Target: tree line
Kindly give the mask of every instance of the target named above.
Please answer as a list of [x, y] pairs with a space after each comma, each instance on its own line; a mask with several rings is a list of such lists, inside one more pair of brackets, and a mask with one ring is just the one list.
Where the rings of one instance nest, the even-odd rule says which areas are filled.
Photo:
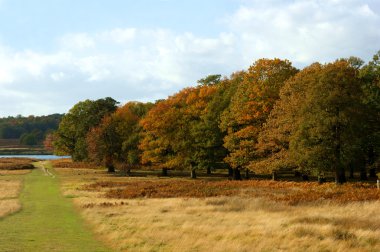
[[48, 134], [58, 129], [59, 124], [61, 119], [63, 115], [59, 114], [52, 114], [54, 115], [42, 116], [32, 116], [24, 117], [20, 115], [15, 117], [10, 117], [0, 118], [0, 139], [19, 139], [20, 144], [27, 145], [41, 145]]
[[301, 70], [294, 67], [290, 61], [278, 59], [259, 59], [246, 70], [233, 73], [229, 78], [218, 75], [210, 75], [198, 81], [198, 86], [188, 87], [165, 99], [150, 103], [130, 102], [122, 106], [110, 97], [94, 101], [88, 100], [76, 104], [63, 118], [55, 135], [54, 144], [57, 152], [70, 155], [76, 160], [92, 161], [105, 164], [110, 172], [115, 171], [115, 165], [128, 172], [135, 167], [148, 166], [162, 169], [164, 174], [169, 169], [188, 169], [195, 178], [197, 169], [205, 169], [208, 173], [215, 168], [228, 168], [235, 179], [240, 179], [242, 170], [258, 173], [271, 173], [283, 168], [293, 169], [304, 174], [320, 176], [327, 172], [334, 172], [337, 184], [346, 182], [346, 172], [353, 176], [354, 172], [360, 173], [360, 179], [366, 180], [368, 175], [375, 177], [379, 159], [380, 137], [380, 50], [368, 64], [356, 57], [341, 59], [326, 64], [314, 63]]

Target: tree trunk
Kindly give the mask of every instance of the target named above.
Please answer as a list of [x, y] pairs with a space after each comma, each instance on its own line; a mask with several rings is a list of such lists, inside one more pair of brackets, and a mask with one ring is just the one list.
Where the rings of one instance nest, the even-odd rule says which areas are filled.
[[354, 165], [355, 164], [351, 163], [349, 165], [349, 170], [350, 174], [349, 177], [350, 179], [354, 179]]
[[166, 168], [162, 168], [162, 176], [168, 176], [168, 169]]
[[207, 167], [207, 175], [211, 175], [211, 167]]
[[360, 173], [360, 180], [363, 181], [367, 181], [368, 179], [367, 173], [365, 169], [363, 170], [361, 170]]
[[326, 182], [326, 180], [324, 176], [323, 175], [319, 175], [318, 178], [318, 183], [320, 184], [324, 184], [322, 183]]
[[122, 168], [123, 176], [128, 176], [130, 175], [130, 171], [131, 169], [128, 164], [124, 163], [123, 162]]
[[107, 167], [108, 171], [107, 169], [108, 173], [114, 173], [115, 171], [115, 169], [113, 165]]
[[273, 181], [277, 181], [278, 180], [278, 176], [276, 171], [272, 171], [272, 179]]
[[369, 169], [369, 176], [370, 178], [374, 178], [377, 179], [376, 169], [377, 168], [373, 167]]
[[230, 167], [228, 167], [228, 175], [229, 177], [233, 177], [233, 169]]
[[115, 172], [115, 168], [113, 164], [113, 160], [111, 156], [107, 156], [105, 160], [105, 165], [108, 171], [108, 173], [113, 173]]
[[246, 169], [245, 172], [245, 178], [248, 180], [250, 178], [249, 169]]
[[335, 135], [334, 133], [335, 141], [335, 155], [334, 160], [335, 180], [336, 184], [342, 184], [346, 182], [345, 171], [345, 170], [341, 162], [341, 128], [339, 120], [340, 118], [340, 112], [339, 107], [336, 107], [336, 117], [338, 122], [335, 126]]
[[191, 179], [196, 179], [196, 170], [195, 169], [191, 169]]
[[241, 178], [240, 169], [238, 168], [234, 168], [233, 171], [233, 180], [241, 180]]
[[367, 181], [368, 179], [367, 175], [366, 162], [364, 156], [358, 161], [357, 165], [358, 164], [360, 172], [360, 180], [363, 181]]
[[131, 166], [128, 165], [126, 169], [126, 175], [129, 176], [131, 175]]
[[369, 150], [368, 151], [368, 164], [370, 168], [369, 171], [369, 178], [377, 178], [376, 171], [376, 167], [374, 167], [375, 159], [375, 152], [373, 146], [370, 146]]
[[345, 170], [343, 166], [339, 165], [340, 166], [336, 169], [335, 180], [336, 184], [342, 184], [346, 182], [347, 182], [345, 174]]

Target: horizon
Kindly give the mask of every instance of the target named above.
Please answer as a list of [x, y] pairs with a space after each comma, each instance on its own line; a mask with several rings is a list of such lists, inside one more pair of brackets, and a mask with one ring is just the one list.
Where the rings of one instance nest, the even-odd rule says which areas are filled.
[[0, 88], [0, 117], [17, 116], [37, 116], [67, 113], [70, 108], [80, 101], [111, 97], [123, 104], [130, 101], [153, 102], [173, 94], [186, 87], [197, 85], [196, 81], [210, 74], [228, 76], [236, 71], [247, 69], [258, 58], [275, 58], [288, 59], [296, 68], [302, 68], [314, 62], [326, 63], [341, 58], [356, 56], [368, 62], [379, 49], [380, 33], [380, 2], [373, 0], [326, 0], [317, 2], [304, 0], [288, 1], [273, 0], [269, 1], [244, 0], [178, 1], [169, 0], [149, 1], [128, 1], [114, 0], [105, 2], [84, 0], [79, 3], [72, 0], [40, 1], [0, 0]]

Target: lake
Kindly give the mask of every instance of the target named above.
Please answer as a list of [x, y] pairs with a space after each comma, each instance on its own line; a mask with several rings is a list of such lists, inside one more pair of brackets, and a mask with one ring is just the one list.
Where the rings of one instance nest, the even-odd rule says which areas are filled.
[[70, 158], [70, 156], [65, 156], [47, 155], [0, 155], [0, 158], [29, 158], [45, 160], [53, 160], [57, 159]]

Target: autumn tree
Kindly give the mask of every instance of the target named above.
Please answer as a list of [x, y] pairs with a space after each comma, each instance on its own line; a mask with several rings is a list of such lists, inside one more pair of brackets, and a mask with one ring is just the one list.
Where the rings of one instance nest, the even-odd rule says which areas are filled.
[[55, 136], [53, 132], [47, 134], [43, 143], [45, 150], [52, 152], [54, 152], [54, 145], [53, 145], [55, 138]]
[[152, 105], [149, 103], [145, 104], [138, 102], [130, 102], [119, 108], [113, 113], [104, 117], [101, 123], [97, 126], [92, 128], [87, 135], [87, 141], [88, 151], [90, 159], [99, 163], [104, 162], [109, 172], [115, 172], [115, 162], [120, 163], [123, 169], [129, 173], [132, 167], [138, 165], [140, 160], [140, 153], [138, 146], [140, 139], [140, 133], [141, 129], [139, 122], [144, 115], [145, 115]]
[[251, 163], [250, 168], [257, 173], [270, 173], [281, 168], [297, 168], [298, 166], [294, 160], [292, 160], [289, 154], [289, 146], [291, 138], [294, 134], [300, 122], [300, 109], [306, 100], [308, 100], [309, 90], [318, 80], [317, 75], [321, 70], [322, 66], [318, 63], [315, 63], [307, 67], [285, 82], [284, 86], [280, 89], [280, 97], [274, 106], [262, 130], [259, 134], [257, 146], [257, 153], [260, 158], [255, 162]]
[[235, 178], [240, 178], [240, 169], [243, 167], [247, 168], [251, 162], [257, 159], [257, 155], [255, 148], [258, 136], [274, 104], [279, 97], [279, 89], [283, 86], [285, 81], [295, 74], [298, 71], [293, 67], [289, 61], [277, 59], [260, 59], [253, 64], [248, 70], [242, 82], [238, 87], [227, 110], [223, 113], [220, 128], [228, 134], [224, 139], [224, 146], [229, 150], [229, 154], [225, 160], [234, 168]]
[[82, 101], [73, 106], [68, 113], [64, 115], [56, 133], [56, 138], [54, 144], [55, 150], [57, 154], [61, 154], [70, 155], [75, 161], [86, 160], [88, 157], [86, 138], [88, 131], [92, 128], [97, 126], [105, 116], [116, 110], [118, 102], [108, 96], [107, 98], [95, 100], [96, 101], [88, 100]]
[[203, 117], [205, 116], [208, 103], [217, 89], [216, 85], [200, 85], [197, 87], [184, 89], [178, 93], [165, 100], [158, 102], [141, 122], [144, 129], [144, 137], [139, 147], [143, 150], [142, 159], [144, 163], [149, 163], [163, 169], [165, 174], [165, 169], [182, 169], [189, 166], [193, 177], [195, 176], [195, 168], [205, 165], [209, 155], [214, 147], [213, 139], [210, 132], [210, 127], [205, 125]]

